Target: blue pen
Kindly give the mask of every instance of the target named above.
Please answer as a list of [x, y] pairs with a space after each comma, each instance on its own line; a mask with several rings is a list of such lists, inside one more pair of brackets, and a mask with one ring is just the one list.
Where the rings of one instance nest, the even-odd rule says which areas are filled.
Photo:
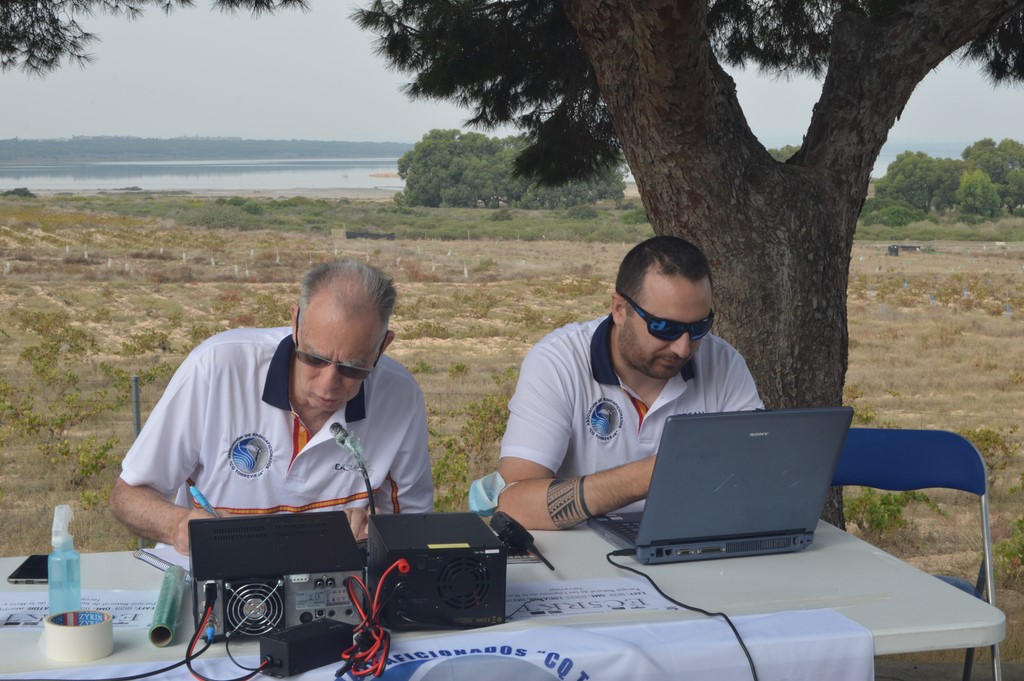
[[206, 498], [195, 485], [189, 486], [189, 490], [194, 500], [207, 512], [216, 517], [220, 517], [214, 508], [210, 504]]

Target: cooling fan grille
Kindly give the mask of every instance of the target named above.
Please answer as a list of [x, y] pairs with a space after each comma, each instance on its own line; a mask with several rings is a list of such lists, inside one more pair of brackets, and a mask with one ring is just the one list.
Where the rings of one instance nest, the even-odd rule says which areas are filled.
[[450, 607], [460, 609], [467, 609], [479, 606], [486, 598], [491, 587], [491, 578], [486, 566], [474, 558], [466, 556], [454, 559], [444, 566], [438, 576], [438, 593], [443, 602]]
[[226, 583], [224, 608], [225, 630], [228, 635], [257, 636], [283, 628], [285, 623], [284, 583], [280, 580], [255, 581]]

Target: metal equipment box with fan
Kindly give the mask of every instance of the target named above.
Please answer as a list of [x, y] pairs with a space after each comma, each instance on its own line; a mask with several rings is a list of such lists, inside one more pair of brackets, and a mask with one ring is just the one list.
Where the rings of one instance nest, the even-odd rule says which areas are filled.
[[345, 589], [344, 580], [351, 575], [362, 576], [363, 562], [344, 510], [312, 513], [196, 519], [189, 522], [191, 572], [193, 579], [193, 608], [196, 627], [202, 622], [206, 588], [216, 589], [217, 599], [208, 625], [213, 627], [215, 639], [230, 636], [258, 636], [320, 619], [328, 619], [355, 624], [359, 619]]
[[[427, 514], [377, 515], [369, 517], [367, 573], [369, 588], [375, 592], [384, 577], [381, 598], [384, 603], [383, 623], [387, 626], [398, 629], [445, 627], [476, 627], [503, 623], [505, 616], [506, 577], [506, 548], [485, 523], [474, 513], [431, 513]], [[410, 570], [406, 575], [394, 570], [384, 576], [390, 566], [402, 559], [408, 560]]]

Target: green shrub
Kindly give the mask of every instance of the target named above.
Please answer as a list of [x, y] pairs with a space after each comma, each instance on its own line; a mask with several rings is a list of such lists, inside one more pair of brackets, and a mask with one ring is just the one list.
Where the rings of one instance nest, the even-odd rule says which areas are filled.
[[902, 227], [926, 219], [926, 212], [902, 200], [882, 198], [873, 198], [866, 200], [860, 216], [861, 221], [866, 225], [882, 224], [890, 226]]
[[1005, 587], [1012, 588], [1019, 588], [1024, 582], [1024, 518], [1019, 518], [1013, 523], [1010, 537], [996, 542], [994, 546], [997, 580]]
[[1008, 464], [1015, 460], [1019, 452], [1020, 446], [1009, 438], [1017, 431], [1017, 427], [1010, 427], [1005, 433], [986, 427], [979, 428], [957, 431], [962, 436], [971, 442], [979, 451], [984, 459], [991, 484], [995, 472], [1006, 468]]
[[129, 357], [136, 357], [146, 353], [156, 351], [169, 352], [171, 349], [168, 332], [153, 330], [149, 330], [131, 334], [128, 339], [122, 342], [120, 354]]
[[871, 488], [866, 488], [860, 495], [846, 501], [844, 505], [844, 512], [847, 520], [854, 523], [866, 534], [872, 536], [883, 536], [891, 534], [897, 530], [907, 527], [907, 522], [903, 515], [906, 508], [913, 501], [924, 502], [938, 512], [938, 507], [923, 493], [916, 491], [910, 491], [895, 493], [881, 493]]
[[442, 436], [432, 432], [434, 452], [440, 449], [441, 453], [432, 468], [435, 490], [435, 511], [466, 511], [468, 506], [468, 492], [471, 475], [477, 477], [491, 471], [497, 459], [497, 451], [508, 417], [507, 403], [512, 393], [517, 372], [517, 367], [510, 367], [491, 376], [498, 388], [465, 408], [467, 419], [457, 436]]
[[599, 217], [599, 212], [593, 205], [580, 204], [571, 207], [566, 210], [567, 217], [579, 220], [591, 220]]
[[419, 358], [415, 363], [408, 367], [410, 373], [417, 374], [428, 374], [434, 371], [434, 367], [424, 360], [425, 359]]
[[625, 224], [649, 224], [650, 222], [649, 218], [644, 209], [639, 208], [637, 209], [624, 211], [620, 217], [620, 221]]
[[[53, 313], [19, 311], [13, 316], [17, 328], [36, 337], [38, 344], [24, 347], [18, 355], [18, 361], [31, 367], [33, 390], [26, 391], [0, 377], [0, 447], [10, 437], [17, 437], [30, 442], [47, 461], [58, 466], [56, 473], [65, 475], [68, 483], [85, 490], [94, 476], [114, 462], [119, 439], [113, 436], [100, 441], [94, 434], [81, 436], [82, 426], [107, 413], [116, 410], [126, 402], [126, 395], [111, 391], [105, 387], [88, 389], [83, 386], [83, 374], [100, 354], [100, 346], [94, 337], [74, 324], [70, 316], [64, 311]], [[110, 365], [101, 362], [97, 364], [102, 370]]]
[[447, 327], [440, 323], [432, 321], [423, 321], [417, 323], [411, 327], [402, 334], [404, 339], [431, 338], [446, 339], [451, 337], [450, 331]]

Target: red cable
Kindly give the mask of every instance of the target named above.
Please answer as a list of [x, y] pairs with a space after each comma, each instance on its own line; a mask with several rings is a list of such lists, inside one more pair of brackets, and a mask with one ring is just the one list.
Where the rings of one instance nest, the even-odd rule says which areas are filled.
[[[340, 655], [346, 663], [345, 670], [356, 677], [373, 676], [380, 677], [384, 672], [390, 647], [390, 633], [380, 625], [384, 604], [381, 599], [385, 582], [390, 573], [396, 569], [403, 574], [407, 574], [411, 569], [407, 560], [403, 558], [395, 561], [381, 576], [371, 600], [370, 591], [359, 577], [353, 576], [346, 580], [346, 586], [350, 599], [361, 617], [361, 622], [353, 629], [353, 644]], [[358, 585], [362, 592], [362, 599], [356, 595], [354, 585]], [[369, 613], [363, 606], [369, 606]]]

